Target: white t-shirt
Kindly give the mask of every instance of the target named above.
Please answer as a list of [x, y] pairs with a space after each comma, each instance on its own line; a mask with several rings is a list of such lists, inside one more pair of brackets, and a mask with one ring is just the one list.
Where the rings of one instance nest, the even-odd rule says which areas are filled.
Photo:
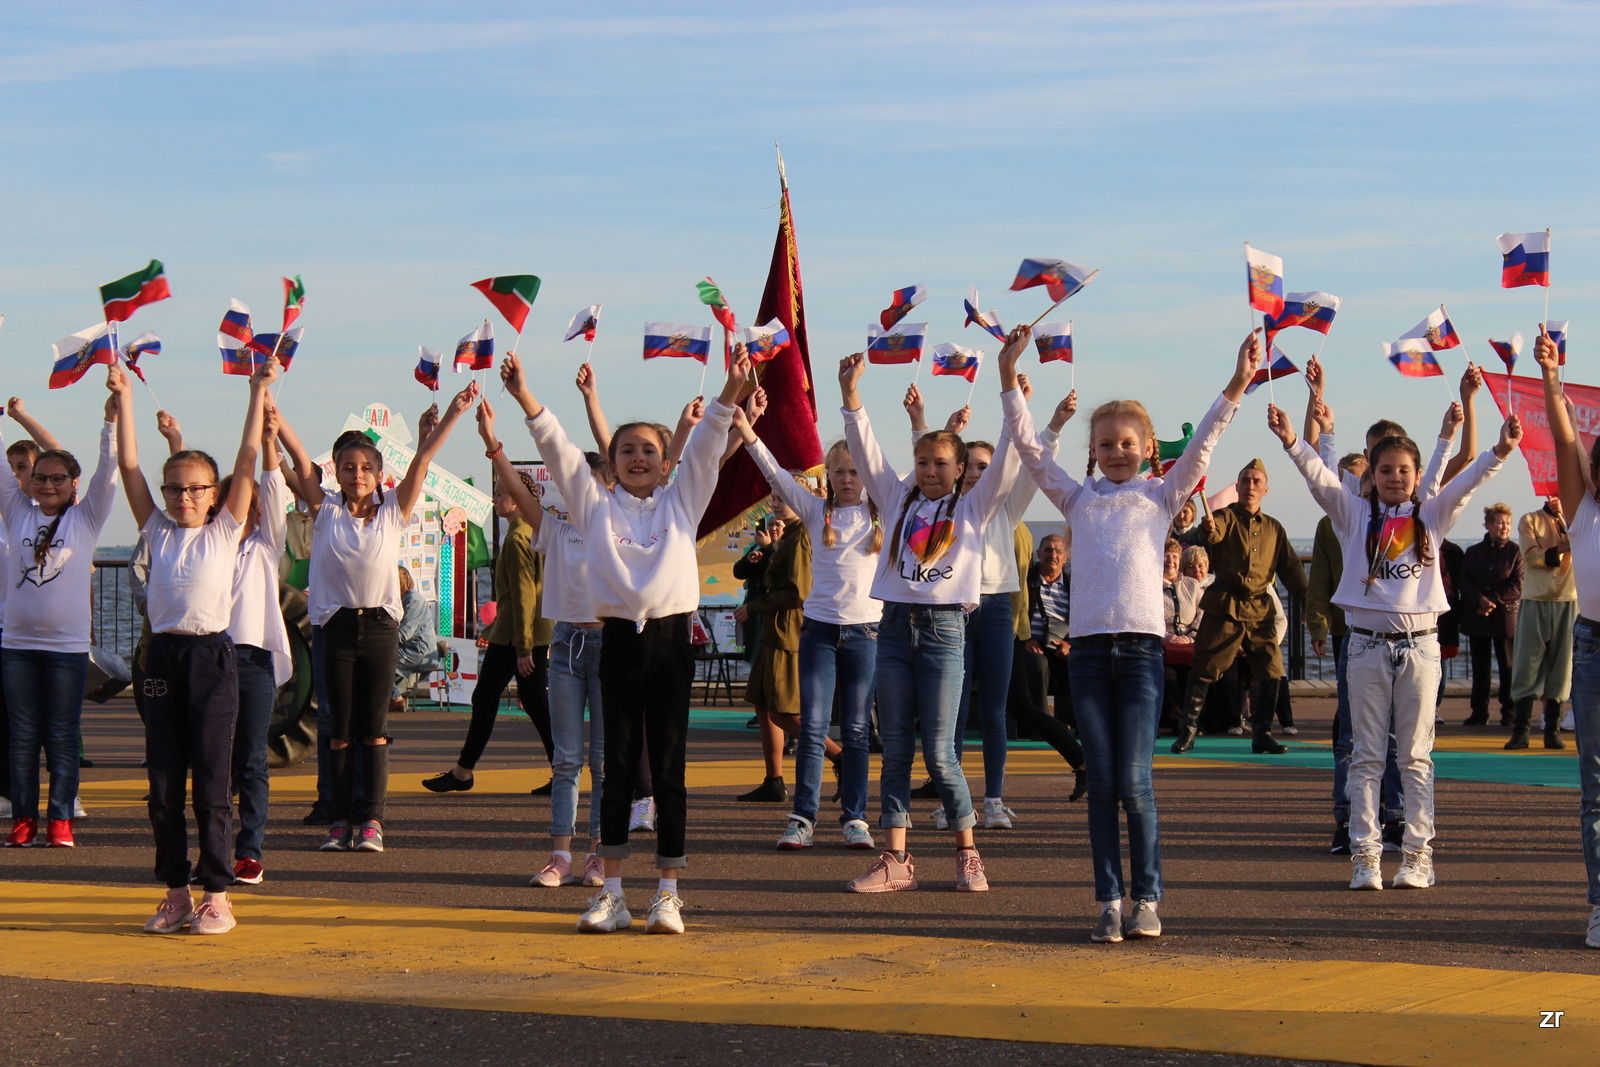
[[324, 490], [324, 501], [314, 520], [309, 576], [309, 620], [320, 627], [341, 608], [383, 608], [398, 623], [404, 617], [398, 574], [401, 533], [409, 521], [409, 514], [402, 514], [395, 491], [387, 491], [370, 520], [352, 518], [340, 492]]
[[98, 465], [76, 504], [64, 510], [41, 565], [35, 562], [35, 543], [53, 520], [44, 514], [8, 472], [0, 476], [0, 512], [5, 516], [9, 542], [0, 575], [0, 580], [10, 587], [6, 601], [3, 648], [85, 654], [90, 648], [90, 576], [95, 545], [113, 504], [118, 476], [115, 447], [114, 423], [103, 424]]
[[286, 541], [290, 494], [280, 469], [263, 471], [260, 484], [257, 528], [241, 542], [233, 575], [231, 615], [227, 630], [236, 645], [247, 645], [265, 649], [272, 654], [275, 683], [282, 686], [292, 674], [292, 658], [279, 598], [279, 563]]
[[1591, 494], [1586, 491], [1569, 528], [1569, 537], [1572, 548], [1572, 566], [1577, 592], [1579, 614], [1588, 619], [1600, 619], [1600, 506]]
[[540, 615], [549, 621], [575, 624], [589, 624], [597, 622], [592, 600], [586, 545], [582, 536], [570, 522], [548, 513], [543, 517], [533, 544], [534, 550], [544, 555], [545, 561]]
[[227, 628], [232, 609], [232, 580], [242, 526], [228, 509], [222, 506], [211, 521], [199, 527], [179, 527], [163, 509], [154, 509], [141, 530], [150, 553], [146, 611], [152, 633], [196, 635], [220, 633]]

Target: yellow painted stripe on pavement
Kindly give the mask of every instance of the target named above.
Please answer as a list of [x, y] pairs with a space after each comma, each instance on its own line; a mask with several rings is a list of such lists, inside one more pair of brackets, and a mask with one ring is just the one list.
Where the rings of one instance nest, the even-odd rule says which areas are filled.
[[[427, 907], [356, 901], [234, 895], [241, 926], [223, 937], [144, 935], [139, 927], [156, 902], [155, 890], [37, 883], [0, 884], [0, 973], [15, 976], [468, 1009], [734, 1024], [778, 1025], [1095, 1045], [1118, 1045], [1384, 1064], [1593, 1064], [1600, 1044], [1600, 976], [1383, 963], [1312, 962], [1164, 955], [1158, 945], [1000, 944], [955, 938], [717, 928], [686, 913], [691, 930], [683, 937], [646, 937], [639, 915], [634, 929], [607, 936], [578, 935], [573, 914]], [[1563, 1010], [1560, 1028], [1540, 1027], [1544, 1012]], [[852, 910], [871, 911], [872, 899], [851, 899]], [[1043, 936], [1063, 936], [1053, 922]]]

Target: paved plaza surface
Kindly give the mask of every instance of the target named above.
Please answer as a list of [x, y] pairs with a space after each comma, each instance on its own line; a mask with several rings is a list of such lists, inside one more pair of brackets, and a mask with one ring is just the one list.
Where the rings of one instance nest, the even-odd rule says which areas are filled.
[[[863, 898], [841, 890], [873, 857], [842, 849], [826, 812], [811, 851], [775, 852], [788, 806], [734, 801], [762, 777], [746, 708], [697, 711], [690, 742], [690, 866], [681, 883], [688, 933], [680, 938], [643, 935], [652, 836], [641, 835], [625, 883], [636, 928], [607, 936], [577, 935], [573, 924], [592, 890], [529, 888], [548, 847], [548, 801], [527, 794], [549, 777], [533, 730], [521, 717], [502, 716], [472, 792], [433, 796], [419, 782], [451, 764], [467, 723], [461, 711], [417, 710], [396, 718], [386, 853], [319, 853], [320, 830], [299, 824], [315, 791], [310, 766], [275, 770], [264, 884], [234, 891], [239, 927], [225, 938], [151, 937], [138, 930], [156, 903], [136, 718], [127, 700], [86, 708], [87, 769], [77, 850], [13, 849], [0, 852], [0, 1001], [16, 1024], [4, 1059], [21, 1063], [380, 1062], [529, 1062], [578, 1053], [595, 1062], [893, 1063], [963, 1061], [1130, 1064], [1248, 1062], [1247, 1056], [1358, 1063], [1497, 1063], [1519, 1054], [1552, 1064], [1600, 1061], [1600, 951], [1586, 949], [1574, 751], [1502, 753], [1503, 731], [1460, 728], [1466, 701], [1449, 699], [1439, 737], [1435, 889], [1350, 893], [1347, 858], [1329, 855], [1329, 699], [1301, 696], [1288, 757], [1250, 757], [1248, 739], [1204, 737], [1193, 755], [1156, 760], [1166, 890], [1159, 941], [1088, 944], [1094, 914], [1083, 804], [1065, 802], [1072, 779], [1055, 753], [1027, 743], [1013, 748], [1006, 792], [1017, 826], [978, 834], [993, 890], [958, 895], [950, 835], [932, 830], [932, 801], [917, 801], [910, 844], [922, 889]], [[966, 755], [969, 780], [982, 791], [975, 745]]]

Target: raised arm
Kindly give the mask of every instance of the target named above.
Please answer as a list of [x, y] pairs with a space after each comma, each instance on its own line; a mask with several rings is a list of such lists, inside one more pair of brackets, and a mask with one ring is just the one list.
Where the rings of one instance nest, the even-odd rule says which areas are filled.
[[592, 366], [586, 362], [579, 367], [575, 383], [583, 397], [587, 419], [599, 453], [608, 455], [611, 436], [611, 430], [601, 405], [596, 378]]
[[44, 451], [61, 449], [60, 441], [25, 410], [24, 400], [20, 397], [14, 396], [7, 401], [6, 410], [30, 438]]
[[1329, 469], [1307, 443], [1297, 437], [1287, 414], [1274, 405], [1268, 405], [1268, 427], [1281, 441], [1285, 450], [1305, 479], [1315, 501], [1332, 520], [1336, 533], [1347, 528], [1354, 521], [1361, 521], [1368, 506], [1365, 501], [1352, 495], [1342, 486], [1339, 472]]
[[859, 381], [866, 367], [864, 354], [857, 353], [840, 360], [839, 377], [846, 443], [852, 457], [855, 461], [868, 496], [883, 510], [898, 506], [907, 487], [904, 480], [893, 470], [876, 438], [859, 396]]
[[[704, 418], [705, 406], [703, 398], [697, 397], [686, 404], [674, 429], [666, 455], [667, 473], [669, 478], [679, 461], [695, 426]], [[731, 453], [732, 446], [723, 452], [723, 463]]]
[[468, 407], [478, 400], [479, 390], [477, 383], [473, 381], [453, 398], [443, 414], [437, 429], [424, 441], [420, 442], [406, 475], [396, 488], [397, 505], [401, 516], [408, 520], [421, 495], [425, 478], [432, 461], [447, 440], [455, 424]]
[[169, 455], [173, 455], [184, 450], [184, 439], [180, 424], [174, 415], [164, 410], [159, 410], [156, 414], [157, 430], [161, 437], [165, 439], [168, 445]]
[[116, 423], [118, 468], [122, 478], [125, 493], [137, 527], [142, 529], [156, 507], [146, 479], [139, 465], [133, 404], [132, 387], [120, 365], [113, 365], [108, 368], [107, 386], [115, 403], [115, 412], [108, 403], [108, 418]]
[[486, 455], [492, 462], [499, 485], [511, 499], [524, 519], [529, 523], [536, 536], [541, 529], [545, 512], [523, 483], [521, 478], [506, 454], [503, 444], [495, 433], [495, 414], [488, 399], [484, 398], [479, 404], [477, 410], [477, 423], [479, 434], [485, 445]]
[[275, 428], [273, 432], [277, 442], [287, 454], [290, 461], [290, 468], [284, 471], [285, 480], [298, 496], [302, 485], [309, 486], [308, 492], [315, 493], [320, 492], [321, 470], [313, 463], [299, 436], [275, 400], [272, 405]]
[[1566, 402], [1560, 378], [1559, 358], [1556, 346], [1542, 326], [1534, 347], [1535, 359], [1541, 371], [1544, 389], [1546, 418], [1552, 435], [1562, 513], [1576, 521], [1579, 507], [1589, 490], [1583, 455], [1577, 432]]
[[1520, 420], [1512, 414], [1503, 423], [1496, 444], [1489, 450], [1477, 456], [1462, 474], [1443, 486], [1435, 497], [1423, 501], [1422, 509], [1424, 520], [1432, 530], [1437, 530], [1441, 538], [1451, 529], [1475, 490], [1497, 472], [1503, 463], [1522, 441], [1522, 430]]
[[1221, 394], [1202, 418], [1188, 444], [1163, 479], [1162, 488], [1169, 515], [1174, 517], [1191, 495], [1208, 468], [1211, 455], [1222, 433], [1232, 421], [1245, 387], [1252, 379], [1261, 357], [1261, 346], [1258, 331], [1253, 331], [1244, 341], [1238, 350], [1234, 372]]
[[271, 357], [263, 364], [257, 367], [251, 376], [249, 386], [249, 398], [241, 439], [232, 474], [233, 478], [227, 498], [221, 503], [241, 524], [247, 517], [252, 495], [252, 483], [261, 448], [265, 408], [269, 400], [270, 387], [280, 374], [280, 365], [276, 357]]
[[718, 398], [707, 406], [703, 417], [687, 434], [676, 479], [669, 489], [680, 496], [688, 513], [698, 518], [703, 515], [717, 484], [721, 457], [726, 446], [738, 399], [750, 374], [751, 362], [744, 346], [734, 345], [725, 383]]
[[[1417, 486], [1418, 500], [1427, 500], [1438, 494], [1442, 485], [1448, 480], [1445, 475], [1445, 466], [1451, 450], [1456, 432], [1463, 421], [1464, 413], [1461, 403], [1453, 402], [1447, 409], [1442, 421], [1439, 436]], [[1468, 466], [1474, 456], [1468, 455]]]
[[1322, 405], [1325, 384], [1324, 371], [1319, 359], [1314, 356], [1307, 361], [1303, 374], [1308, 390], [1307, 404], [1302, 435], [1307, 444], [1320, 453], [1320, 437], [1323, 429], [1320, 419], [1320, 409]]
[[417, 439], [419, 448], [432, 434], [436, 429], [440, 420], [440, 412], [436, 400], [418, 417]]
[[1461, 447], [1444, 467], [1440, 484], [1447, 483], [1466, 468], [1477, 455], [1477, 432], [1475, 408], [1475, 397], [1482, 384], [1481, 370], [1470, 360], [1460, 382], [1460, 405], [1463, 410], [1462, 430], [1463, 434]]
[[804, 488], [780, 466], [764, 443], [759, 440], [750, 424], [749, 415], [741, 408], [734, 415], [734, 431], [774, 493], [799, 515], [801, 520], [813, 534], [818, 536], [826, 507], [826, 502]]

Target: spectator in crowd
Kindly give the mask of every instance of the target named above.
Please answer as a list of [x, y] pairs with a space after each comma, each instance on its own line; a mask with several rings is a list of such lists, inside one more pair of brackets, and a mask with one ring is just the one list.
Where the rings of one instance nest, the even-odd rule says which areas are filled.
[[1522, 516], [1519, 522], [1519, 544], [1524, 566], [1524, 579], [1513, 644], [1512, 699], [1514, 709], [1513, 734], [1504, 747], [1509, 750], [1527, 748], [1534, 701], [1543, 701], [1544, 748], [1564, 749], [1559, 730], [1560, 707], [1569, 694], [1572, 665], [1572, 634], [1577, 612], [1577, 590], [1572, 570], [1571, 547], [1559, 496], [1550, 496], [1542, 508]]
[[1490, 688], [1490, 662], [1493, 657], [1499, 673], [1497, 693], [1502, 727], [1512, 725], [1511, 674], [1511, 643], [1515, 630], [1524, 574], [1523, 556], [1511, 539], [1512, 513], [1508, 505], [1497, 502], [1484, 510], [1485, 538], [1465, 550], [1458, 578], [1462, 632], [1469, 636], [1472, 671], [1471, 713], [1464, 725], [1487, 725]]

